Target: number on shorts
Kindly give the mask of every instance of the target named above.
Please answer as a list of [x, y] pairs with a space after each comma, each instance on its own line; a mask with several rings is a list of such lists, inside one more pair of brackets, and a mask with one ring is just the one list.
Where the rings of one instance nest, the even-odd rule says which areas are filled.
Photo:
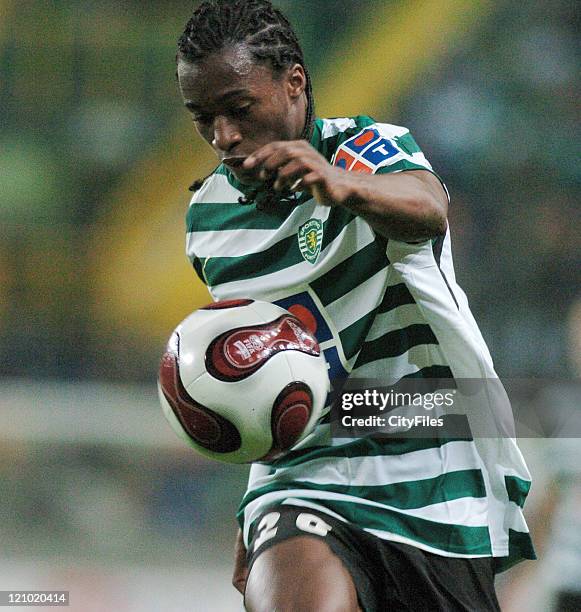
[[259, 534], [254, 543], [254, 550], [255, 552], [262, 544], [275, 536], [278, 530], [277, 524], [281, 516], [279, 512], [271, 512], [263, 517], [257, 528]]
[[316, 535], [324, 537], [333, 528], [326, 523], [323, 519], [315, 515], [308, 513], [300, 513], [297, 517], [296, 522], [296, 526], [303, 531]]

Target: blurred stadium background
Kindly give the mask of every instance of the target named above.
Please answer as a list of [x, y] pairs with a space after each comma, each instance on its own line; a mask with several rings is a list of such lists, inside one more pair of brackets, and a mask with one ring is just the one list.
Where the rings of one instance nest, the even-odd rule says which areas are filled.
[[[172, 329], [186, 314], [209, 300], [183, 255], [187, 186], [213, 167], [213, 154], [198, 141], [177, 94], [174, 73], [175, 42], [194, 4], [176, 1], [0, 0], [0, 439], [0, 589], [69, 589], [74, 610], [237, 610], [241, 602], [229, 584], [235, 508], [244, 488], [247, 469], [224, 467], [196, 458], [170, 431], [157, 404], [155, 381], [159, 356]], [[581, 373], [581, 243], [578, 147], [574, 138], [579, 122], [578, 76], [580, 5], [570, 0], [358, 0], [279, 0], [299, 31], [313, 75], [319, 115], [370, 114], [383, 121], [408, 126], [452, 192], [451, 218], [457, 270], [502, 376], [568, 381]], [[541, 535], [551, 529], [546, 496], [548, 483], [574, 482], [579, 476], [556, 477], [553, 442], [527, 440], [522, 445], [537, 479], [527, 515]], [[550, 584], [526, 567], [500, 581], [505, 610], [548, 610], [551, 602]], [[572, 441], [572, 456], [581, 456], [580, 440]]]

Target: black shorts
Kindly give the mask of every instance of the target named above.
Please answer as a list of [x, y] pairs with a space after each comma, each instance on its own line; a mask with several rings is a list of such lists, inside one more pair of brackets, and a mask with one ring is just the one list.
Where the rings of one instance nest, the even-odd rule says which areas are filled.
[[494, 587], [493, 558], [453, 558], [432, 554], [409, 545], [383, 540], [351, 524], [340, 521], [327, 514], [309, 508], [292, 505], [279, 505], [270, 508], [259, 517], [251, 534], [248, 549], [248, 564], [250, 568], [257, 557], [271, 546], [291, 538], [306, 535], [323, 539], [341, 560], [352, 576], [358, 594], [359, 604], [365, 612], [403, 611], [480, 612], [500, 611]]

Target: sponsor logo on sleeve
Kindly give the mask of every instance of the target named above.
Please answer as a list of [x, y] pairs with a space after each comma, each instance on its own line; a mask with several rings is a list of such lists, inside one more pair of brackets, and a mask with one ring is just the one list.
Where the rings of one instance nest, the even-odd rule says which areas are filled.
[[371, 174], [375, 173], [377, 169], [387, 161], [401, 153], [392, 141], [384, 137], [375, 128], [367, 128], [344, 143], [339, 147], [332, 162], [334, 166], [340, 167], [349, 171]]

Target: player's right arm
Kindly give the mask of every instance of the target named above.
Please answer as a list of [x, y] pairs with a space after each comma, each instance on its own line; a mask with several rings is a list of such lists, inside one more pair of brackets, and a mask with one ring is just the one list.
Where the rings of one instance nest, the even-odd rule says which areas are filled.
[[308, 142], [303, 140], [274, 142], [264, 146], [244, 160], [243, 167], [249, 171], [256, 171], [262, 180], [275, 177], [274, 189], [278, 191], [286, 189], [308, 189], [320, 204], [345, 208], [363, 217], [381, 236], [398, 241], [411, 242], [428, 240], [447, 233], [448, 197], [440, 181], [432, 172], [422, 169], [387, 174], [381, 173], [374, 174], [351, 172], [333, 165]]

